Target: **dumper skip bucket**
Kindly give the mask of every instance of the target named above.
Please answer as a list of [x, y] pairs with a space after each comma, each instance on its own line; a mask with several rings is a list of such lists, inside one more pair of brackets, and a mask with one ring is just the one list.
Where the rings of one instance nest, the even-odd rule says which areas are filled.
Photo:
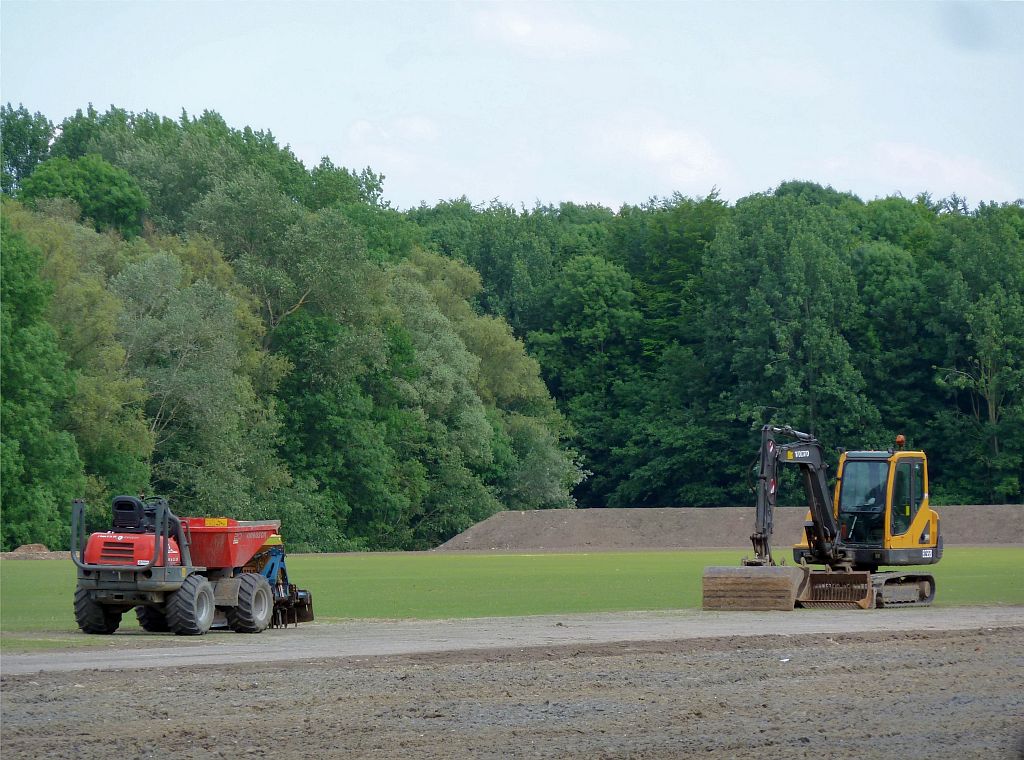
[[240, 521], [229, 518], [201, 518], [182, 518], [183, 527], [190, 546], [191, 558], [194, 565], [209, 568], [232, 568], [244, 566], [260, 549], [273, 534], [278, 532], [280, 521]]

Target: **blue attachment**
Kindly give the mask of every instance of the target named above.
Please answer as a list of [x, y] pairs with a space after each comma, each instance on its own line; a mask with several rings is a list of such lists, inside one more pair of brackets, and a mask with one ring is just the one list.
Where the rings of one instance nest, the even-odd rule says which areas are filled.
[[275, 596], [279, 596], [278, 585], [279, 573], [283, 584], [283, 595], [288, 597], [290, 585], [285, 562], [285, 553], [282, 547], [272, 547], [267, 550], [268, 559], [261, 572], [274, 590]]

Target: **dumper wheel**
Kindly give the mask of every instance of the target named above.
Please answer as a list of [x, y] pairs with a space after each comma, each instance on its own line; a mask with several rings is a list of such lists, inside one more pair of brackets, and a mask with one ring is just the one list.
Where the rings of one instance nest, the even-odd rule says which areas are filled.
[[242, 573], [239, 577], [238, 605], [228, 609], [226, 614], [229, 627], [234, 631], [241, 633], [258, 633], [267, 628], [271, 621], [274, 608], [274, 598], [268, 581], [261, 575], [254, 573]]
[[159, 609], [154, 607], [144, 606], [138, 606], [136, 609], [136, 614], [139, 624], [145, 631], [152, 632], [168, 632], [170, 629], [165, 614]]
[[186, 579], [178, 590], [170, 594], [166, 606], [166, 618], [169, 629], [177, 635], [203, 635], [211, 628], [215, 612], [215, 604], [213, 590], [207, 579], [201, 575], [193, 574]]
[[74, 605], [76, 620], [80, 629], [87, 634], [101, 634], [108, 635], [114, 633], [120, 625], [122, 614], [120, 609], [110, 608], [99, 604], [90, 598], [88, 590], [77, 589], [74, 598]]

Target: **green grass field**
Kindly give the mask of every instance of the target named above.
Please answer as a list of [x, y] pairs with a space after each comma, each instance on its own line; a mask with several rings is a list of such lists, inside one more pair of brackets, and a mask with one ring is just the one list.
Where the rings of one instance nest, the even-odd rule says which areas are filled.
[[[313, 592], [318, 621], [350, 618], [425, 619], [531, 615], [581, 612], [697, 608], [701, 601], [701, 574], [708, 565], [738, 565], [743, 551], [711, 551], [568, 554], [505, 554], [491, 555], [440, 553], [355, 554], [336, 556], [295, 555], [288, 559], [293, 582]], [[58, 635], [76, 631], [72, 607], [76, 570], [70, 561], [6, 561], [0, 562], [0, 631], [8, 644], [19, 633], [51, 632]], [[1016, 547], [947, 549], [942, 561], [932, 568], [938, 582], [936, 605], [947, 606], [999, 604], [1024, 605], [1024, 548]], [[125, 616], [124, 628], [136, 627], [133, 613]]]

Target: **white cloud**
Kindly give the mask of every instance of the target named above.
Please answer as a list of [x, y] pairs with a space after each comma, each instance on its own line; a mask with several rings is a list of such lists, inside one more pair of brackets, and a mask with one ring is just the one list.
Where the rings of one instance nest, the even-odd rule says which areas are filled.
[[404, 115], [390, 118], [359, 119], [349, 125], [336, 152], [340, 156], [359, 156], [355, 161], [341, 161], [346, 165], [368, 165], [385, 176], [385, 197], [400, 208], [414, 207], [422, 201], [430, 203], [466, 195], [475, 199], [489, 199], [503, 192], [499, 189], [508, 183], [507, 168], [511, 166], [521, 168], [530, 166], [530, 157], [504, 153], [493, 157], [494, 165], [483, 166], [478, 162], [466, 163], [452, 147], [459, 139], [446, 126], [422, 115]]
[[843, 181], [855, 186], [870, 186], [881, 196], [897, 191], [910, 196], [926, 190], [934, 197], [945, 197], [955, 193], [965, 197], [973, 204], [983, 201], [997, 200], [1004, 201], [1015, 199], [1024, 195], [1024, 187], [1009, 181], [975, 158], [953, 153], [943, 153], [912, 143], [884, 141], [869, 146], [861, 157], [832, 160], [826, 165], [830, 170], [848, 178]]
[[396, 119], [393, 125], [393, 131], [399, 139], [417, 142], [435, 142], [440, 134], [439, 126], [432, 120], [426, 117], [413, 115]]
[[812, 67], [803, 62], [791, 61], [775, 58], [766, 58], [755, 61], [753, 66], [747, 67], [742, 76], [748, 81], [756, 82], [758, 87], [791, 97], [817, 97], [828, 93], [833, 86], [831, 78], [822, 67]]
[[355, 144], [360, 146], [364, 146], [377, 140], [384, 136], [383, 130], [371, 122], [366, 120], [357, 120], [350, 125], [347, 131], [347, 135], [350, 141]]
[[662, 183], [668, 183], [671, 190], [699, 194], [708, 192], [716, 185], [721, 186], [728, 173], [728, 166], [708, 139], [697, 131], [666, 125], [650, 118], [638, 119], [609, 124], [593, 128], [590, 140], [590, 148], [602, 160], [625, 165], [630, 171], [656, 178], [660, 177]]
[[385, 144], [397, 145], [403, 143], [418, 143], [433, 142], [438, 138], [440, 131], [436, 123], [427, 117], [419, 115], [409, 115], [395, 118], [382, 123], [378, 123], [363, 119], [354, 121], [348, 128], [348, 138], [354, 144], [361, 147]]
[[429, 157], [439, 131], [435, 123], [426, 117], [418, 116], [405, 116], [381, 121], [362, 119], [352, 122], [345, 133], [345, 140], [333, 151], [341, 158], [341, 163], [346, 163], [346, 158], [357, 156], [356, 160], [347, 162], [369, 166], [387, 176], [386, 191], [393, 189], [396, 181], [401, 184], [424, 172], [429, 165]]
[[474, 26], [477, 36], [486, 42], [498, 42], [537, 57], [558, 58], [597, 55], [625, 50], [628, 46], [621, 36], [598, 28], [566, 13], [564, 8], [516, 3], [490, 6], [474, 15]]

